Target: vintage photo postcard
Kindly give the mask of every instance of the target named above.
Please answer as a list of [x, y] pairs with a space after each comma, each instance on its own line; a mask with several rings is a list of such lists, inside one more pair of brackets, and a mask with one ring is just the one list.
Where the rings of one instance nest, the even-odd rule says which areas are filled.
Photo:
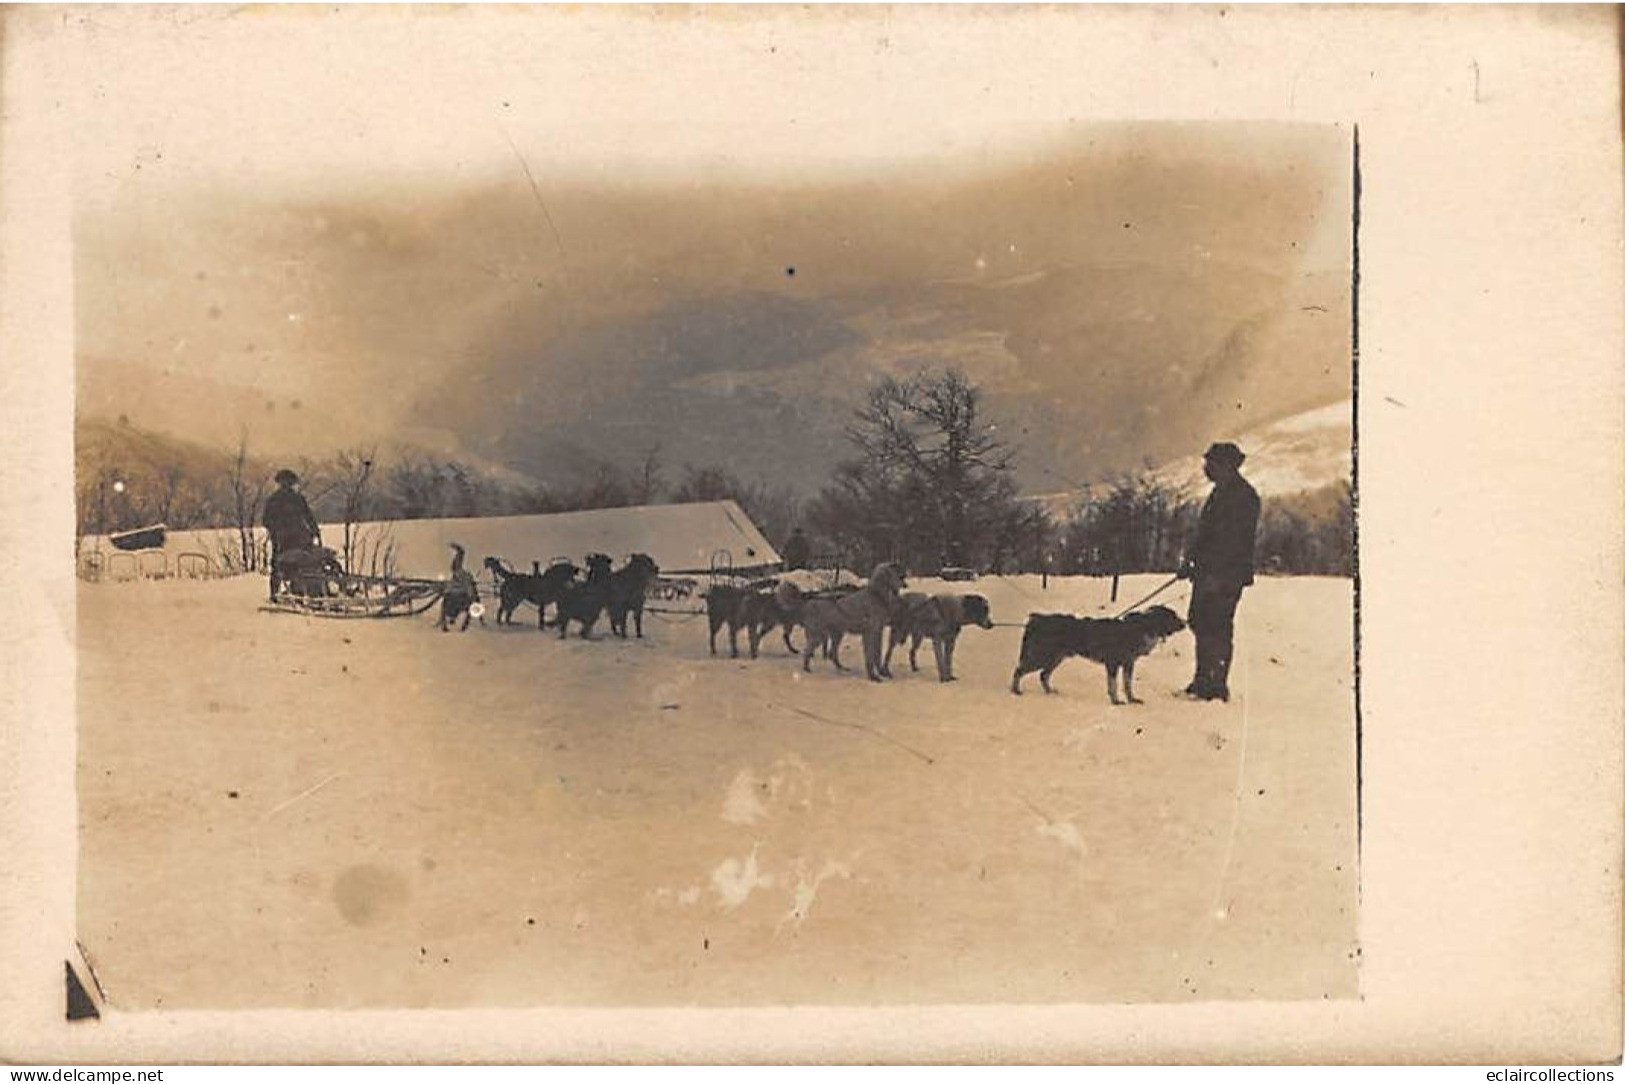
[[[44, 1040], [5, 1030], [10, 1060], [1308, 1060], [1607, 1059], [1619, 1025], [1619, 536], [1574, 535], [1547, 441], [1506, 422], [1567, 423], [1563, 461], [1619, 488], [1618, 76], [1613, 15], [1601, 11], [950, 7], [158, 8], [13, 10], [6, 17], [7, 376], [37, 418], [10, 449], [37, 513], [7, 521], [7, 563], [44, 566], [48, 605], [31, 605], [6, 725], [33, 774], [16, 782], [19, 901], [5, 927], [28, 983], [16, 1011], [55, 1021]], [[1569, 563], [1596, 577], [1598, 611], [1544, 642]], [[1478, 219], [1436, 197], [1494, 208], [1498, 183], [1541, 225]], [[1562, 903], [1521, 895], [1539, 871], [1567, 870]], [[1514, 904], [1473, 895], [1511, 863]], [[1586, 96], [1564, 96], [1563, 71], [1596, 80]], [[1490, 557], [1489, 581], [1454, 565]]]

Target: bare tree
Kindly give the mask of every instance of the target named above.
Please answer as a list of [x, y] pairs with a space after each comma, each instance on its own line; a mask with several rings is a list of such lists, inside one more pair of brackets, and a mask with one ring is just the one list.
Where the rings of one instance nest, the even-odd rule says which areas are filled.
[[1260, 523], [1256, 562], [1261, 569], [1280, 573], [1351, 576], [1354, 571], [1354, 520], [1351, 484], [1344, 480], [1312, 491], [1268, 498], [1264, 502]]
[[[1062, 570], [1095, 574], [1175, 571], [1195, 536], [1201, 503], [1184, 489], [1170, 485], [1149, 474], [1118, 478], [1102, 491], [1089, 492], [1068, 518], [1059, 542]], [[1346, 480], [1308, 492], [1264, 497], [1254, 561], [1260, 570], [1291, 574], [1352, 575], [1354, 566], [1352, 490]]]
[[76, 487], [76, 525], [77, 537], [76, 558], [82, 558], [88, 549], [94, 549], [89, 543], [90, 536], [105, 534], [107, 530], [107, 495], [112, 480], [105, 465], [99, 462], [92, 468], [79, 472]]
[[743, 482], [725, 468], [713, 465], [701, 467], [686, 464], [682, 481], [671, 490], [672, 503], [683, 504], [735, 499], [744, 487]]
[[1199, 507], [1184, 490], [1147, 474], [1117, 477], [1102, 491], [1092, 491], [1075, 510], [1066, 527], [1063, 546], [1066, 568], [1095, 575], [1176, 570], [1188, 541], [1192, 537]]
[[154, 467], [154, 478], [156, 485], [156, 513], [158, 521], [173, 527], [182, 527], [188, 525], [181, 522], [181, 512], [184, 505], [183, 491], [185, 486], [186, 472], [184, 465], [176, 460]]
[[637, 503], [635, 496], [636, 481], [621, 468], [606, 460], [600, 460], [594, 467], [591, 475], [551, 495], [549, 511], [568, 511], [632, 506]]
[[76, 490], [76, 506], [78, 534], [83, 535], [106, 533], [107, 524], [106, 499], [111, 480], [105, 465], [98, 463], [92, 471], [81, 472]]
[[307, 455], [300, 455], [292, 466], [301, 479], [301, 491], [319, 521], [325, 516], [336, 517], [342, 512], [342, 497], [339, 492], [340, 480], [336, 473], [336, 466], [334, 457], [321, 459]]
[[1020, 519], [1013, 476], [1014, 448], [1000, 439], [981, 413], [981, 391], [957, 369], [926, 371], [902, 380], [885, 377], [872, 389], [846, 432], [859, 457], [842, 465], [813, 506], [813, 517], [823, 537], [865, 561], [900, 557], [916, 570], [932, 571], [943, 566], [988, 565], [1013, 547], [1012, 525]]
[[342, 503], [342, 522], [343, 526], [342, 559], [345, 568], [351, 568], [357, 556], [357, 537], [356, 524], [360, 522], [368, 507], [368, 491], [376, 454], [376, 447], [358, 447], [339, 451], [332, 461], [334, 488]]
[[660, 455], [662, 448], [660, 443], [656, 442], [644, 451], [639, 464], [637, 482], [634, 495], [636, 503], [642, 505], [652, 504], [663, 487], [662, 470]]
[[713, 465], [704, 467], [686, 465], [683, 480], [671, 489], [668, 496], [670, 502], [680, 504], [730, 499], [735, 501], [767, 538], [781, 544], [801, 518], [802, 502], [793, 489], [785, 484], [772, 484], [762, 480], [747, 482], [726, 468]]
[[378, 577], [392, 577], [396, 571], [396, 543], [391, 522], [379, 522], [363, 525], [356, 529], [354, 547], [354, 563], [345, 563], [347, 571]]
[[266, 494], [267, 480], [263, 472], [251, 463], [248, 450], [248, 432], [245, 426], [240, 431], [239, 441], [235, 455], [228, 467], [228, 483], [230, 492], [232, 524], [237, 529], [241, 559], [241, 567], [245, 572], [260, 569], [259, 546], [255, 530]]
[[403, 519], [418, 519], [442, 515], [443, 508], [442, 490], [446, 480], [441, 465], [424, 456], [410, 453], [401, 456], [391, 465], [385, 477], [384, 494], [393, 506], [393, 511]]

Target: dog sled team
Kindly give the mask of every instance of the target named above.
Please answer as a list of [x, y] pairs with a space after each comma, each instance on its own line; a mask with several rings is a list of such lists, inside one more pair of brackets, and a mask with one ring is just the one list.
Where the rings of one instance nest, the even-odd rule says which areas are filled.
[[[1032, 613], [1026, 621], [1010, 690], [1020, 696], [1023, 676], [1037, 671], [1043, 691], [1052, 693], [1051, 676], [1063, 660], [1077, 655], [1103, 665], [1111, 703], [1140, 703], [1133, 686], [1135, 663], [1167, 638], [1189, 627], [1196, 641], [1196, 674], [1180, 695], [1195, 700], [1228, 700], [1234, 614], [1245, 586], [1253, 584], [1253, 550], [1260, 508], [1258, 494], [1238, 473], [1245, 456], [1233, 443], [1213, 444], [1204, 456], [1204, 471], [1214, 487], [1201, 512], [1195, 544], [1176, 576], [1145, 601], [1181, 580], [1191, 581], [1192, 593], [1186, 621], [1162, 604], [1113, 618], [1086, 618], [1070, 614]], [[849, 636], [861, 644], [865, 677], [877, 682], [890, 678], [893, 654], [906, 642], [910, 667], [917, 672], [919, 647], [930, 640], [939, 682], [954, 681], [954, 654], [965, 627], [994, 628], [988, 601], [978, 594], [909, 592], [903, 568], [882, 562], [862, 586], [820, 590], [803, 587], [792, 573], [807, 565], [806, 542], [798, 529], [787, 548], [786, 576], [743, 585], [717, 584], [705, 593], [710, 652], [717, 655], [717, 634], [726, 628], [730, 656], [739, 656], [738, 634], [744, 631], [750, 658], [757, 658], [762, 640], [776, 629], [807, 673], [820, 653], [835, 669], [845, 671], [840, 649]], [[659, 581], [659, 568], [647, 554], [633, 554], [620, 569], [604, 554], [591, 554], [583, 570], [566, 560], [526, 573], [514, 571], [493, 556], [484, 559], [498, 586], [497, 624], [511, 624], [521, 604], [535, 605], [539, 628], [547, 628], [549, 607], [561, 640], [574, 628], [586, 639], [606, 614], [613, 635], [642, 637], [645, 602]], [[333, 551], [320, 548], [313, 515], [294, 487], [298, 479], [284, 470], [263, 516], [272, 544], [271, 588], [273, 600], [297, 560], [331, 560]], [[452, 542], [451, 574], [441, 593], [440, 630], [467, 629], [472, 618], [484, 621], [478, 582], [464, 566], [465, 550]], [[797, 630], [803, 635], [799, 649], [791, 638]]]
[[630, 620], [638, 638], [643, 638], [643, 617], [648, 594], [659, 578], [659, 567], [647, 554], [632, 554], [622, 569], [614, 569], [611, 557], [597, 552], [586, 557], [586, 572], [567, 561], [556, 561], [544, 571], [536, 568], [529, 574], [511, 571], [496, 557], [486, 557], [485, 565], [500, 582], [497, 624], [511, 624], [517, 607], [527, 602], [537, 607], [539, 629], [547, 626], [547, 607], [554, 606], [559, 638], [565, 639], [573, 625], [583, 639], [589, 638], [599, 618], [607, 614], [612, 634], [627, 639]]
[[[1260, 510], [1258, 494], [1238, 471], [1245, 457], [1236, 444], [1214, 443], [1204, 455], [1204, 472], [1214, 487], [1201, 513], [1195, 544], [1176, 576], [1144, 602], [1181, 579], [1192, 582], [1188, 623], [1167, 606], [1156, 605], [1114, 618], [1089, 618], [1066, 614], [1029, 614], [1009, 689], [1020, 696], [1022, 677], [1036, 671], [1045, 693], [1053, 692], [1050, 677], [1064, 660], [1075, 655], [1100, 663], [1106, 671], [1108, 697], [1113, 704], [1140, 703], [1133, 686], [1135, 663], [1167, 638], [1189, 627], [1196, 639], [1196, 673], [1179, 695], [1193, 700], [1228, 700], [1234, 614], [1243, 589], [1253, 583], [1253, 552]], [[907, 592], [903, 570], [890, 563], [877, 566], [865, 587], [809, 593], [791, 580], [714, 588], [706, 596], [711, 654], [717, 654], [717, 632], [727, 628], [730, 655], [738, 657], [738, 632], [746, 632], [750, 657], [757, 658], [762, 638], [778, 627], [787, 650], [800, 656], [805, 671], [820, 652], [841, 671], [840, 645], [849, 634], [861, 638], [866, 677], [876, 682], [891, 677], [890, 661], [899, 645], [908, 642], [910, 669], [918, 670], [917, 654], [924, 640], [931, 640], [939, 681], [954, 681], [953, 659], [960, 633], [966, 626], [994, 627], [987, 599], [975, 594]], [[799, 627], [804, 636], [797, 650], [791, 632]]]
[[[994, 628], [989, 602], [981, 595], [969, 593], [926, 593], [906, 591], [907, 581], [895, 564], [881, 564], [863, 587], [809, 592], [792, 581], [765, 581], [745, 587], [719, 586], [706, 593], [711, 653], [717, 654], [716, 634], [726, 627], [731, 655], [738, 657], [737, 633], [745, 631], [751, 658], [757, 658], [760, 642], [777, 627], [788, 651], [800, 656], [802, 669], [810, 673], [815, 657], [821, 653], [837, 670], [846, 670], [839, 653], [847, 636], [861, 639], [865, 676], [875, 682], [892, 677], [891, 661], [897, 649], [907, 643], [910, 669], [919, 671], [918, 653], [925, 640], [931, 641], [938, 681], [954, 682], [953, 660], [960, 634], [967, 627]], [[1121, 671], [1128, 702], [1137, 703], [1132, 683], [1135, 661], [1187, 626], [1167, 607], [1157, 606], [1116, 619], [1079, 618], [1068, 614], [1031, 614], [1025, 624], [1019, 662], [1012, 677], [1011, 692], [1019, 694], [1022, 675], [1037, 670], [1046, 693], [1052, 691], [1048, 678], [1065, 659], [1076, 655], [1101, 663], [1107, 670], [1109, 698], [1118, 705], [1117, 678]], [[803, 641], [798, 649], [791, 636], [799, 630]]]

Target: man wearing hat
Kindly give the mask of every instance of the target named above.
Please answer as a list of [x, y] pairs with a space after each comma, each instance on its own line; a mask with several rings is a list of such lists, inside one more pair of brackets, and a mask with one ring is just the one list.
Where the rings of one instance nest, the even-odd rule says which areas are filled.
[[793, 530], [783, 549], [782, 555], [784, 568], [788, 570], [806, 569], [810, 560], [810, 544], [801, 527], [797, 526]]
[[279, 556], [290, 551], [307, 549], [319, 540], [319, 527], [306, 500], [295, 488], [299, 482], [298, 476], [291, 470], [285, 468], [278, 471], [274, 477], [279, 488], [266, 499], [262, 516], [262, 522], [268, 533], [271, 548], [270, 597], [275, 600], [282, 582], [277, 568]]
[[1245, 456], [1233, 442], [1214, 443], [1204, 455], [1204, 472], [1215, 485], [1201, 512], [1195, 543], [1179, 573], [1193, 582], [1187, 621], [1196, 641], [1196, 676], [1183, 693], [1192, 699], [1228, 701], [1228, 678], [1233, 648], [1233, 617], [1243, 589], [1253, 583], [1253, 554], [1261, 504], [1255, 489], [1238, 473]]

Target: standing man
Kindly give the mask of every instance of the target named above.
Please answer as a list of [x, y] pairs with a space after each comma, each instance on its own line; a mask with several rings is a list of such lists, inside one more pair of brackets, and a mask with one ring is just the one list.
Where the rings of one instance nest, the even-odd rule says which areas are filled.
[[1261, 505], [1255, 489], [1238, 473], [1245, 456], [1233, 442], [1214, 443], [1204, 455], [1204, 472], [1215, 485], [1201, 512], [1195, 543], [1179, 573], [1193, 582], [1187, 621], [1196, 640], [1196, 670], [1193, 682], [1183, 691], [1189, 699], [1229, 701], [1228, 677], [1233, 653], [1233, 617], [1243, 589], [1254, 582], [1253, 567], [1254, 546]]
[[319, 541], [319, 527], [306, 500], [295, 488], [299, 482], [298, 476], [291, 470], [285, 468], [278, 471], [274, 477], [279, 488], [266, 499], [261, 520], [268, 533], [271, 547], [270, 596], [274, 602], [283, 582], [279, 571], [279, 558], [287, 552], [307, 549]]
[[782, 556], [785, 570], [805, 569], [810, 559], [810, 544], [801, 527], [794, 528], [790, 537], [785, 544]]

